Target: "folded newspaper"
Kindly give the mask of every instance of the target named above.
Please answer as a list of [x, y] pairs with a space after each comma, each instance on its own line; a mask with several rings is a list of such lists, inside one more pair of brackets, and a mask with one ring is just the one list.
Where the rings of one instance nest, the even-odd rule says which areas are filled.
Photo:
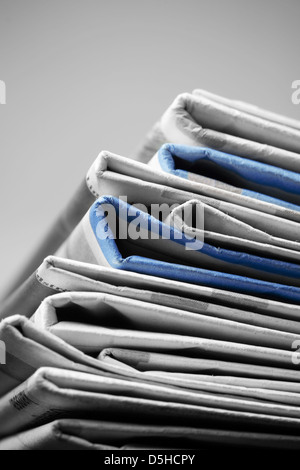
[[298, 120], [266, 110], [252, 104], [248, 103], [242, 101], [229, 99], [202, 89], [195, 89], [192, 94], [203, 96], [208, 98], [218, 103], [226, 105], [234, 109], [245, 112], [257, 117], [266, 119], [272, 122], [290, 127], [296, 129], [300, 130], [300, 124], [299, 120]]
[[143, 380], [174, 385], [178, 387], [206, 392], [217, 393], [256, 398], [283, 403], [297, 404], [300, 390], [298, 371], [292, 371], [288, 369], [273, 368], [266, 366], [229, 362], [220, 360], [202, 359], [135, 350], [112, 348], [102, 350], [99, 359], [108, 365], [119, 367], [120, 375], [139, 377]]
[[300, 442], [300, 305], [300, 122], [242, 102], [232, 100], [201, 90], [178, 96], [149, 134], [140, 150], [130, 159], [105, 151], [101, 152], [87, 173], [86, 177], [14, 284], [0, 311], [0, 450], [101, 450], [178, 449], [227, 447], [298, 449]]
[[[130, 299], [117, 297], [105, 294], [88, 294], [74, 293], [72, 294], [58, 294], [45, 300], [34, 316], [34, 322], [39, 328], [47, 330], [85, 353], [94, 355], [106, 348], [115, 347], [160, 352], [165, 352], [188, 356], [225, 359], [235, 361], [297, 370], [297, 357], [294, 350], [298, 340], [298, 335], [290, 333], [203, 316], [179, 310]], [[237, 336], [240, 329], [241, 337]]]
[[297, 172], [282, 169], [275, 166], [258, 162], [248, 159], [207, 148], [179, 145], [165, 144], [149, 162], [152, 167], [182, 178], [245, 196], [275, 204], [299, 211], [300, 195], [300, 176]]
[[190, 235], [167, 224], [140, 209], [140, 206], [132, 205], [114, 197], [103, 197], [97, 200], [71, 235], [57, 252], [59, 256], [149, 275], [158, 275], [162, 277], [250, 294], [256, 293], [263, 296], [270, 296], [280, 300], [296, 302], [300, 300], [300, 275], [299, 264], [250, 254], [213, 246], [198, 239], [197, 234]]
[[2, 318], [18, 313], [30, 318], [39, 306], [42, 300], [59, 292], [73, 291], [106, 293], [157, 304], [186, 310], [192, 312], [278, 330], [293, 332], [300, 332], [300, 327], [297, 320], [300, 314], [300, 307], [295, 304], [285, 303], [208, 287], [130, 272], [125, 272], [107, 267], [84, 263], [52, 256], [47, 258], [32, 277], [2, 306], [1, 313]]
[[32, 427], [36, 427], [58, 418], [97, 419], [126, 421], [131, 420], [137, 423], [166, 423], [184, 426], [188, 424], [196, 427], [225, 425], [233, 429], [240, 429], [246, 426], [249, 431], [260, 427], [261, 432], [272, 431], [298, 435], [300, 427], [300, 407], [280, 404], [257, 399], [250, 399], [225, 396], [219, 394], [195, 392], [165, 385], [144, 383], [52, 368], [41, 368], [22, 384], [0, 399], [0, 416], [1, 422], [0, 437], [12, 435]]
[[[300, 218], [300, 213], [296, 210], [256, 198], [221, 187], [213, 186], [181, 177], [141, 163], [104, 151], [98, 157], [88, 172], [85, 180], [75, 193], [73, 197], [62, 212], [50, 231], [21, 273], [10, 290], [12, 292], [34, 272], [46, 256], [54, 253], [70, 234], [93, 203], [99, 196], [108, 195], [126, 198], [129, 203], [152, 204], [167, 204], [182, 203], [192, 199], [196, 199], [213, 208], [217, 209], [242, 222], [262, 231], [271, 232], [271, 236], [278, 238], [277, 243], [284, 247], [299, 250], [299, 246], [295, 241], [299, 240], [297, 229]], [[269, 243], [273, 244], [274, 240], [269, 238]]]
[[291, 435], [249, 432], [219, 429], [178, 426], [128, 423], [71, 419], [59, 419], [33, 429], [16, 434], [0, 441], [0, 450], [121, 450], [160, 449], [164, 450], [173, 449], [187, 449], [196, 448], [200, 450], [206, 446], [219, 445], [244, 447], [286, 449], [299, 449], [300, 437]]
[[6, 347], [6, 361], [0, 365], [0, 397], [20, 384], [30, 377], [33, 373], [41, 367], [46, 366], [96, 374], [105, 375], [107, 369], [112, 370], [97, 360], [84, 354], [80, 351], [61, 340], [56, 336], [36, 327], [32, 322], [23, 317], [17, 315], [8, 318], [0, 323], [0, 339]]
[[274, 117], [260, 109], [255, 112], [249, 112], [249, 108], [242, 106], [238, 109], [231, 103], [216, 99], [216, 95], [206, 94], [194, 92], [194, 94], [184, 93], [177, 97], [148, 135], [144, 143], [134, 156], [137, 160], [148, 162], [153, 156], [162, 144], [170, 142], [176, 144], [195, 145], [212, 148], [217, 150], [277, 166], [286, 169], [299, 172], [300, 168], [300, 136], [299, 121], [295, 126], [294, 122], [280, 116]]

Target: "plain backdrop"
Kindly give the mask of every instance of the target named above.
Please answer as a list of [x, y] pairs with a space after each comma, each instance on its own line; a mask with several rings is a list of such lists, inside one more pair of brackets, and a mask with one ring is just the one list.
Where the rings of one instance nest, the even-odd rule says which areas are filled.
[[300, 45], [300, 0], [105, 0], [0, 0], [0, 79], [5, 81], [7, 89], [7, 105], [0, 105], [0, 200], [1, 222], [0, 266], [1, 291], [5, 288], [32, 251], [100, 151], [104, 149], [129, 157], [141, 141], [144, 135], [178, 93], [199, 87], [233, 98], [242, 99], [296, 118], [300, 118], [300, 107], [291, 103], [291, 83], [300, 77], [299, 63]]

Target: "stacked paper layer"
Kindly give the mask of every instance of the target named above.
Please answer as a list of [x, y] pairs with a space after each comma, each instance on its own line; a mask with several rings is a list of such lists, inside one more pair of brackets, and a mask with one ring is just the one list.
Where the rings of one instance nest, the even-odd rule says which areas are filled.
[[300, 440], [300, 123], [242, 102], [232, 101], [202, 90], [178, 96], [149, 134], [134, 158], [130, 159], [105, 151], [101, 152], [27, 267], [21, 273], [0, 309], [0, 449], [172, 449], [238, 446], [242, 447], [298, 449]]

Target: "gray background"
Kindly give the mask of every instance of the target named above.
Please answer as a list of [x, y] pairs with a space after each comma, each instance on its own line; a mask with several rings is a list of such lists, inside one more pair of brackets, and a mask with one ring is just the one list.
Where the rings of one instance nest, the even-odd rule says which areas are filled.
[[300, 78], [299, 64], [300, 42], [300, 2], [296, 0], [208, 0], [0, 0], [0, 79], [7, 83], [7, 105], [0, 105], [0, 152], [1, 158], [0, 177], [1, 245], [0, 290], [4, 289], [30, 254], [82, 177], [101, 149], [106, 149], [129, 157], [150, 127], [178, 93], [200, 87], [233, 98], [243, 99], [295, 118], [300, 118], [300, 107], [291, 103], [291, 82]]

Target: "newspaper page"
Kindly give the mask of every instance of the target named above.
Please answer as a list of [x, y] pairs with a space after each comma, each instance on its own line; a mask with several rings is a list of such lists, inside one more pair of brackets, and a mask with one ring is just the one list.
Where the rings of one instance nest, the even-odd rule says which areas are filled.
[[143, 144], [134, 154], [134, 158], [142, 162], [148, 162], [162, 145], [169, 142], [180, 144], [201, 146], [215, 149], [266, 163], [290, 170], [299, 172], [300, 168], [299, 147], [299, 129], [284, 125], [275, 121], [256, 116], [252, 114], [239, 111], [229, 106], [224, 105], [200, 95], [184, 93], [178, 95], [159, 121], [155, 124], [147, 136]]
[[47, 424], [4, 439], [0, 441], [0, 450], [114, 450], [145, 449], [151, 445], [152, 449], [166, 448], [182, 449], [201, 448], [201, 445], [213, 444], [218, 446], [221, 442], [222, 446], [233, 445], [240, 447], [246, 446], [254, 448], [299, 449], [300, 440], [299, 436], [253, 432], [238, 432], [233, 430], [161, 425], [128, 423], [69, 419], [60, 419]]
[[262, 401], [241, 399], [213, 394], [189, 392], [165, 386], [126, 381], [77, 372], [48, 368], [41, 368], [30, 379], [0, 399], [0, 416], [2, 424], [0, 432], [0, 438], [17, 433], [30, 427], [41, 425], [58, 418], [102, 417], [101, 419], [116, 417], [125, 421], [134, 417], [139, 422], [160, 422], [168, 417], [170, 423], [200, 427], [209, 422], [215, 425], [220, 422], [238, 426], [248, 425], [250, 429], [259, 426], [262, 432], [267, 429], [292, 431], [297, 432], [300, 426], [300, 407], [270, 403]]

